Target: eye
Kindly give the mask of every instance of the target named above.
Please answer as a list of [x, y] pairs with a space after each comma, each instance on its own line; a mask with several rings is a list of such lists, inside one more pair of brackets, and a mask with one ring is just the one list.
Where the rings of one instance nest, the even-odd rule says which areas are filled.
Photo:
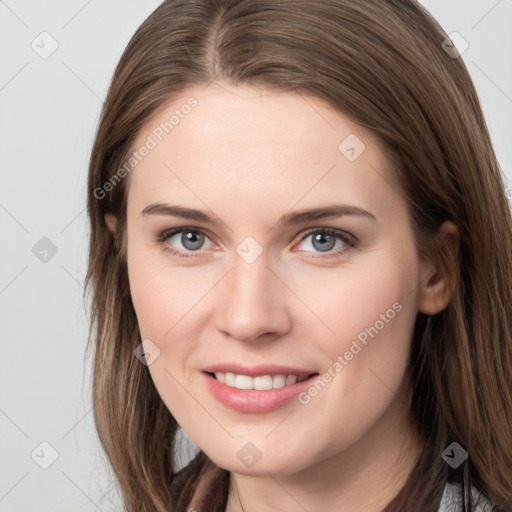
[[[203, 247], [204, 242], [209, 239], [204, 231], [198, 228], [177, 228], [170, 230], [166, 230], [159, 236], [159, 240], [165, 250], [179, 257], [194, 257], [194, 254], [185, 254], [188, 252], [197, 252], [211, 246]], [[170, 244], [165, 243], [169, 240]], [[178, 250], [174, 249], [176, 246]]]
[[[357, 239], [348, 233], [340, 230], [329, 228], [314, 228], [304, 235], [302, 236], [300, 244], [306, 246], [301, 249], [310, 252], [329, 253], [325, 256], [312, 256], [315, 257], [331, 257], [339, 255], [345, 252], [352, 247], [356, 247], [358, 242]], [[306, 242], [309, 238], [310, 242]]]
[[[301, 239], [299, 245], [305, 245], [299, 251], [318, 253], [312, 258], [324, 258], [335, 257], [346, 252], [350, 248], [357, 246], [358, 240], [353, 236], [343, 231], [331, 228], [315, 228], [308, 231]], [[158, 235], [158, 240], [164, 250], [180, 258], [201, 257], [201, 252], [213, 245], [205, 231], [199, 228], [184, 227], [167, 230]], [[210, 243], [205, 247], [203, 246], [207, 239]], [[305, 241], [311, 238], [310, 242]]]

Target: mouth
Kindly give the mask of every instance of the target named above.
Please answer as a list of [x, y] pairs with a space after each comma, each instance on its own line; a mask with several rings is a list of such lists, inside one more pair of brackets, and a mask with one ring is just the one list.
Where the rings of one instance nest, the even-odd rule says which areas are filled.
[[204, 372], [208, 375], [218, 381], [230, 387], [242, 390], [255, 390], [262, 391], [282, 388], [303, 382], [320, 374], [316, 372], [308, 374], [269, 374], [256, 376], [254, 377], [246, 375], [229, 372]]
[[318, 379], [319, 373], [304, 373], [300, 375], [292, 374], [271, 374], [250, 376], [228, 372], [216, 372], [202, 371], [206, 386], [212, 395], [221, 403], [227, 407], [242, 413], [263, 413], [273, 411], [290, 403], [297, 399], [300, 394], [305, 392], [309, 387], [315, 385], [315, 381]]

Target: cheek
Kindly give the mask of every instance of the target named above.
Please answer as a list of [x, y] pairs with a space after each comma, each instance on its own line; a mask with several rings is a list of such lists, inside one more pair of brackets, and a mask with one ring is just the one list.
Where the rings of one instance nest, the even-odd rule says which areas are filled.
[[323, 294], [318, 294], [313, 298], [317, 314], [334, 334], [326, 329], [320, 345], [323, 353], [324, 371], [336, 376], [336, 386], [341, 386], [346, 400], [353, 401], [354, 411], [364, 402], [366, 410], [379, 410], [399, 388], [406, 369], [413, 327], [417, 312], [416, 295], [414, 291], [415, 265], [412, 259], [408, 265], [393, 262], [359, 272], [347, 272], [345, 278], [331, 279], [323, 284]]
[[144, 272], [142, 268], [130, 269], [130, 291], [133, 305], [135, 310], [140, 331], [142, 338], [148, 338], [153, 339], [160, 338], [163, 332], [170, 327], [168, 315], [170, 304], [174, 303], [172, 290], [167, 290], [166, 294], [161, 294], [161, 281], [158, 275]]
[[186, 422], [186, 413], [191, 399], [181, 384], [189, 357], [194, 347], [193, 341], [196, 337], [194, 331], [194, 306], [205, 292], [193, 284], [194, 278], [185, 271], [170, 268], [163, 257], [151, 253], [158, 251], [132, 251], [128, 251], [128, 269], [131, 296], [142, 340], [151, 340], [152, 344], [148, 344], [146, 350], [156, 353], [155, 344], [158, 349], [158, 355], [148, 368], [155, 387], [163, 401], [176, 418], [179, 423]]
[[[304, 397], [304, 403], [310, 399], [313, 408], [321, 405], [338, 404], [329, 412], [333, 418], [331, 432], [334, 445], [339, 448], [354, 441], [377, 421], [390, 405], [394, 397], [400, 392], [407, 366], [412, 331], [417, 312], [415, 294], [411, 292], [412, 273], [406, 275], [398, 264], [394, 270], [388, 266], [386, 273], [381, 269], [372, 273], [367, 273], [359, 279], [341, 280], [324, 289], [322, 308], [318, 313], [335, 334], [328, 333], [319, 339], [316, 348], [322, 350], [323, 372], [326, 392], [320, 391], [317, 396], [313, 389], [310, 395]], [[343, 424], [343, 436], [336, 430], [339, 423], [337, 417]]]
[[297, 295], [301, 296], [312, 312], [323, 324], [322, 330], [323, 338], [329, 347], [339, 350], [348, 350], [352, 340], [358, 339], [362, 344], [372, 337], [386, 337], [384, 333], [399, 332], [404, 324], [404, 319], [409, 318], [405, 323], [410, 326], [410, 315], [416, 316], [413, 310], [415, 297], [413, 285], [413, 274], [402, 272], [402, 265], [397, 264], [356, 270], [350, 269], [337, 272], [331, 269], [330, 274], [316, 275], [312, 279], [300, 275], [295, 290], [299, 290]]
[[198, 323], [194, 320], [201, 311], [200, 303], [215, 282], [215, 276], [212, 275], [211, 284], [207, 274], [185, 267], [178, 268], [167, 262], [164, 250], [159, 248], [154, 248], [146, 250], [132, 251], [128, 247], [128, 269], [131, 297], [136, 314], [142, 338], [149, 338], [155, 341], [163, 351], [175, 339], [192, 339], [190, 330]]

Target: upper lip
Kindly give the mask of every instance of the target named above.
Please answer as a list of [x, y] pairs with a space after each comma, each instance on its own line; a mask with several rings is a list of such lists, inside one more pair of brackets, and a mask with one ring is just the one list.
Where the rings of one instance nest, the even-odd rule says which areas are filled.
[[281, 365], [271, 365], [267, 364], [252, 366], [250, 367], [235, 363], [220, 363], [203, 368], [203, 371], [213, 373], [224, 372], [228, 372], [240, 375], [245, 375], [253, 377], [265, 375], [295, 375], [299, 377], [308, 376], [317, 372], [311, 370], [307, 370]]

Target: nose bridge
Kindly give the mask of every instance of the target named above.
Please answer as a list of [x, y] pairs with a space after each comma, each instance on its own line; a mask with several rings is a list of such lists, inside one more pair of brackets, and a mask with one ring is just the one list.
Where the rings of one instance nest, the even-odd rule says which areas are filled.
[[262, 255], [254, 261], [249, 263], [237, 256], [235, 259], [233, 269], [231, 273], [230, 284], [231, 292], [232, 296], [237, 298], [239, 304], [254, 302], [253, 307], [257, 307], [263, 305], [270, 298], [268, 294], [269, 290], [271, 273], [267, 266], [268, 264], [267, 259]]
[[232, 269], [226, 278], [223, 287], [223, 292], [218, 305], [218, 328], [234, 338], [241, 340], [254, 340], [263, 334], [282, 332], [288, 328], [288, 313], [285, 307], [285, 299], [281, 294], [285, 292], [279, 286], [273, 273], [268, 267], [269, 263], [263, 252], [255, 259], [251, 260], [237, 254], [235, 256]]

